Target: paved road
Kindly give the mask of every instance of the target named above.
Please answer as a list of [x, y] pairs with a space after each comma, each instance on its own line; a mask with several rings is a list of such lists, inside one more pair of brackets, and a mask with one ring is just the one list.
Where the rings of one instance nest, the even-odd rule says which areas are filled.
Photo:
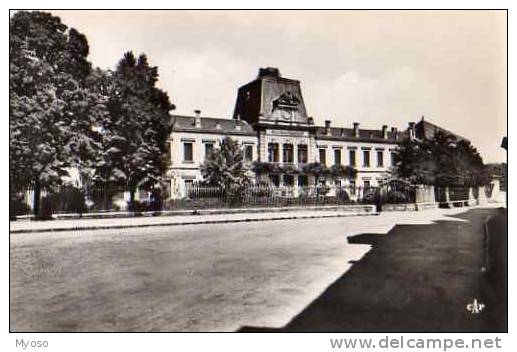
[[[477, 209], [455, 216], [466, 222], [439, 222], [429, 226], [415, 225], [397, 226], [384, 237], [367, 234], [358, 235], [351, 240], [355, 243], [373, 243], [374, 247], [360, 262], [336, 281], [282, 329], [273, 329], [250, 327], [241, 330], [246, 331], [272, 331], [295, 332], [305, 331], [340, 332], [502, 332], [507, 331], [507, 313], [505, 285], [488, 280], [482, 273], [484, 220], [498, 211], [493, 209]], [[465, 308], [475, 299], [486, 306], [479, 314], [474, 314]], [[493, 234], [506, 238], [506, 229], [501, 229], [501, 233]], [[506, 268], [506, 259], [500, 258], [501, 266]]]
[[[234, 331], [246, 326], [283, 327], [327, 289], [371, 248], [370, 244], [348, 244], [347, 235], [372, 233], [381, 238], [396, 224], [429, 224], [432, 219], [461, 224], [465, 220], [449, 217], [465, 209], [451, 209], [420, 212], [391, 213], [373, 217], [360, 217], [277, 221], [272, 222], [221, 224], [51, 233], [11, 234], [10, 253], [10, 324], [12, 331]], [[421, 258], [427, 263], [438, 260], [430, 252]], [[402, 249], [392, 248], [394, 258], [405, 253]], [[455, 242], [455, 238], [447, 235], [447, 241]], [[458, 253], [451, 250], [450, 255], [454, 256]]]

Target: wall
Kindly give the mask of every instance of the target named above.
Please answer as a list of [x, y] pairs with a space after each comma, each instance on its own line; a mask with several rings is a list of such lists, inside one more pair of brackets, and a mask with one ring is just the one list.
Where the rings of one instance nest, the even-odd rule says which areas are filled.
[[[349, 165], [349, 150], [356, 149], [356, 163], [355, 167], [358, 171], [356, 182], [357, 186], [363, 187], [366, 180], [370, 182], [370, 186], [377, 186], [379, 181], [388, 177], [391, 164], [391, 153], [397, 146], [392, 143], [378, 143], [332, 140], [328, 140], [310, 135], [308, 131], [286, 130], [270, 128], [259, 131], [259, 136], [245, 135], [228, 135], [240, 143], [253, 146], [253, 161], [259, 160], [263, 162], [268, 162], [268, 143], [279, 143], [279, 161], [282, 162], [282, 152], [283, 144], [293, 144], [293, 163], [297, 165], [298, 155], [297, 145], [302, 144], [308, 145], [308, 163], [319, 162], [319, 148], [326, 149], [326, 166], [330, 167], [335, 164], [334, 159], [334, 149], [341, 149], [341, 165], [345, 166]], [[185, 193], [185, 181], [192, 180], [197, 181], [203, 179], [199, 168], [205, 157], [205, 143], [210, 142], [216, 146], [227, 135], [223, 133], [219, 134], [188, 132], [173, 132], [170, 139], [171, 147], [171, 167], [168, 175], [171, 179], [171, 193], [174, 198], [183, 197]], [[193, 162], [186, 162], [182, 159], [184, 155], [183, 146], [184, 141], [191, 141], [193, 145]], [[367, 148], [370, 152], [370, 167], [364, 166], [363, 150]], [[377, 151], [383, 151], [383, 165], [378, 167]]]
[[[370, 181], [370, 186], [376, 186], [380, 180], [389, 176], [389, 172], [391, 165], [391, 151], [395, 150], [397, 144], [381, 143], [373, 143], [317, 139], [316, 142], [315, 158], [319, 163], [319, 148], [326, 149], [326, 166], [331, 167], [334, 163], [334, 149], [341, 149], [341, 164], [345, 166], [350, 165], [349, 154], [349, 150], [355, 150], [356, 154], [356, 163], [355, 167], [358, 172], [356, 181], [356, 185], [363, 186], [366, 180]], [[363, 148], [370, 150], [370, 167], [364, 166]], [[378, 166], [377, 151], [383, 151], [383, 166]]]
[[[169, 171], [167, 174], [171, 179], [171, 193], [173, 198], [182, 198], [185, 194], [185, 180], [192, 180], [198, 181], [203, 178], [199, 169], [205, 158], [205, 143], [213, 143], [214, 147], [218, 147], [219, 142], [229, 135], [223, 134], [194, 133], [192, 132], [173, 132], [169, 140], [170, 146], [170, 151], [171, 163]], [[253, 148], [253, 161], [258, 160], [258, 139], [254, 136], [230, 135], [231, 138], [238, 141], [242, 145], [251, 145]], [[193, 143], [193, 162], [187, 162], [184, 160], [184, 147], [183, 143], [188, 141]]]

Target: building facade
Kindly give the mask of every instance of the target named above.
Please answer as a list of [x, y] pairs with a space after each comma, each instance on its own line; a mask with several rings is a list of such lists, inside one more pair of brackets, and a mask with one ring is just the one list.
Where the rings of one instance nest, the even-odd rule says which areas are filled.
[[[362, 129], [358, 122], [349, 127], [333, 127], [331, 120], [326, 120], [324, 126], [316, 126], [312, 117], [308, 116], [304, 103], [299, 81], [282, 77], [277, 68], [260, 68], [257, 78], [238, 89], [237, 98], [232, 119], [205, 117], [197, 109], [194, 116], [171, 115], [172, 131], [170, 138], [170, 157], [171, 165], [169, 171], [172, 198], [181, 198], [185, 196], [187, 187], [194, 182], [202, 180], [200, 166], [211, 149], [216, 148], [221, 140], [228, 136], [236, 140], [241, 144], [246, 161], [250, 166], [254, 162], [265, 162], [298, 168], [310, 163], [318, 162], [328, 167], [335, 165], [352, 166], [358, 171], [355, 181], [345, 180], [334, 180], [340, 184], [349, 183], [361, 187], [376, 186], [379, 182], [388, 178], [390, 173], [390, 168], [394, 165], [393, 154], [399, 143], [405, 139], [417, 137], [417, 133], [426, 134], [438, 127], [422, 120], [417, 124], [410, 122], [407, 129], [402, 131], [384, 125], [377, 129]], [[314, 179], [310, 176], [299, 174], [273, 174], [268, 176], [268, 182], [277, 186], [300, 186], [313, 185]]]

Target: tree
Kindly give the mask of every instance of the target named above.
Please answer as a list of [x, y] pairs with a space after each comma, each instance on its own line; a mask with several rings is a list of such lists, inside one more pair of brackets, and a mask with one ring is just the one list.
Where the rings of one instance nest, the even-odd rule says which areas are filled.
[[479, 154], [469, 141], [457, 138], [438, 130], [431, 139], [419, 140], [407, 140], [403, 142], [395, 153], [395, 159], [396, 165], [393, 171], [395, 175], [414, 184], [427, 184], [441, 186], [474, 186], [487, 184], [490, 180], [487, 171]]
[[268, 162], [254, 161], [251, 169], [256, 175], [259, 179], [262, 175], [275, 174], [281, 173], [281, 166], [276, 163]]
[[507, 189], [507, 164], [505, 163], [492, 163], [486, 165], [488, 174], [491, 175], [495, 176], [500, 178], [501, 182], [501, 190], [506, 191]]
[[219, 144], [219, 147], [208, 154], [205, 160], [200, 167], [203, 178], [205, 183], [211, 186], [215, 186], [223, 188], [227, 196], [234, 197], [238, 195], [246, 185], [250, 182], [244, 162], [244, 158], [243, 153], [238, 141], [234, 140], [229, 137], [225, 137]]
[[357, 174], [357, 170], [354, 168], [350, 166], [337, 165], [333, 165], [330, 169], [330, 173], [332, 177], [336, 179], [343, 178], [351, 180], [355, 179]]
[[461, 140], [456, 144], [453, 156], [453, 165], [456, 176], [457, 175], [459, 184], [470, 186], [487, 185], [490, 181], [490, 174], [476, 148], [467, 140]]
[[264, 175], [279, 174], [294, 175], [299, 174], [301, 170], [295, 166], [291, 165], [292, 164], [281, 165], [277, 163], [271, 162], [265, 162], [255, 161], [252, 165], [251, 170], [255, 173], [257, 177]]
[[167, 94], [155, 86], [158, 79], [158, 68], [149, 65], [147, 58], [143, 53], [136, 59], [132, 52], [127, 52], [119, 62], [114, 72], [108, 72], [101, 76], [98, 86], [107, 96], [108, 118], [104, 119], [101, 128], [102, 159], [99, 163], [94, 176], [94, 184], [116, 188], [122, 188], [130, 192], [130, 209], [134, 206], [136, 189], [140, 188], [152, 191], [161, 184], [168, 165], [167, 155], [168, 145], [167, 141], [171, 130], [169, 111], [175, 108], [171, 103]]
[[330, 174], [330, 170], [324, 165], [318, 162], [313, 162], [315, 163], [311, 163], [304, 165], [302, 169], [303, 173], [313, 175], [315, 178], [315, 185], [318, 185], [318, 180], [319, 182], [320, 177], [326, 176]]
[[32, 185], [34, 189], [34, 213], [38, 216], [40, 208], [40, 194], [42, 187], [49, 190], [61, 183], [71, 167], [87, 162], [97, 149], [91, 128], [103, 115], [105, 110], [97, 95], [86, 87], [85, 83], [91, 71], [91, 64], [86, 60], [89, 49], [86, 37], [74, 29], [69, 29], [59, 18], [43, 12], [27, 12], [21, 11], [14, 14], [10, 20], [10, 35], [9, 50], [10, 58], [9, 113], [10, 137], [9, 141], [10, 163], [10, 193], [16, 193]]
[[434, 176], [437, 170], [438, 165], [432, 154], [432, 152], [428, 145], [419, 140], [410, 140], [408, 139], [401, 143], [395, 154], [395, 161], [396, 165], [393, 170], [393, 173], [398, 177], [405, 179], [414, 184], [434, 184], [436, 180]]

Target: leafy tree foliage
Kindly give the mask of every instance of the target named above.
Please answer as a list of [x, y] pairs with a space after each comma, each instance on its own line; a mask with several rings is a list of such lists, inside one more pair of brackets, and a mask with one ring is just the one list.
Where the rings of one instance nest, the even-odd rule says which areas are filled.
[[98, 96], [88, 88], [86, 83], [91, 71], [91, 64], [86, 60], [89, 49], [86, 37], [74, 29], [69, 29], [59, 18], [43, 12], [21, 12], [14, 13], [10, 21], [9, 55], [10, 54], [9, 118], [10, 136], [9, 140], [10, 162], [10, 195], [30, 186], [34, 185], [34, 213], [38, 214], [41, 188], [51, 189], [62, 182], [63, 177], [68, 175], [68, 171], [71, 166], [90, 162], [97, 149], [91, 126], [104, 117], [105, 110]]
[[507, 189], [507, 164], [505, 163], [492, 163], [486, 165], [488, 170], [489, 174], [492, 175], [499, 177], [501, 182], [501, 190], [506, 191]]
[[227, 195], [232, 196], [237, 196], [244, 186], [248, 185], [250, 181], [247, 172], [244, 162], [244, 155], [238, 141], [234, 140], [229, 137], [225, 137], [219, 144], [219, 147], [214, 149], [206, 158], [200, 168], [205, 183], [212, 186], [222, 187]]
[[330, 174], [331, 174], [333, 178], [337, 179], [339, 178], [343, 178], [351, 180], [355, 179], [357, 175], [357, 170], [354, 168], [350, 166], [337, 165], [333, 165], [330, 169]]
[[438, 131], [431, 139], [417, 140], [407, 140], [402, 143], [395, 154], [396, 165], [393, 170], [395, 175], [409, 181], [414, 184], [426, 184], [442, 186], [474, 186], [486, 184], [490, 181], [488, 173], [480, 155], [470, 142], [462, 139], [458, 140], [454, 136]]
[[329, 168], [322, 164], [317, 162], [304, 165], [300, 168], [297, 168], [291, 165], [280, 165], [277, 163], [261, 162], [257, 161], [253, 163], [252, 170], [258, 176], [265, 174], [285, 174], [289, 175], [302, 174], [311, 175], [315, 176], [316, 184], [318, 184], [318, 178], [330, 176], [335, 179], [344, 178], [352, 180], [356, 178], [357, 170], [351, 166], [335, 165]]
[[94, 184], [124, 189], [130, 192], [131, 196], [130, 206], [134, 203], [136, 188], [152, 190], [160, 184], [167, 169], [168, 162], [167, 157], [168, 145], [167, 140], [171, 130], [169, 111], [175, 108], [165, 92], [156, 87], [158, 76], [158, 68], [149, 65], [147, 57], [143, 54], [136, 58], [132, 52], [127, 52], [119, 62], [115, 71], [98, 75], [97, 88], [106, 96], [109, 115], [105, 118], [100, 126], [102, 151], [102, 157], [95, 172], [94, 179]]
[[303, 173], [307, 174], [312, 175], [315, 177], [315, 184], [318, 185], [318, 182], [321, 177], [324, 177], [330, 175], [330, 170], [324, 165], [318, 162], [313, 162], [315, 163], [311, 163], [304, 165], [302, 169]]
[[278, 163], [254, 161], [251, 168], [254, 173], [260, 178], [260, 176], [270, 174], [277, 174], [282, 172], [282, 168], [281, 167]]

